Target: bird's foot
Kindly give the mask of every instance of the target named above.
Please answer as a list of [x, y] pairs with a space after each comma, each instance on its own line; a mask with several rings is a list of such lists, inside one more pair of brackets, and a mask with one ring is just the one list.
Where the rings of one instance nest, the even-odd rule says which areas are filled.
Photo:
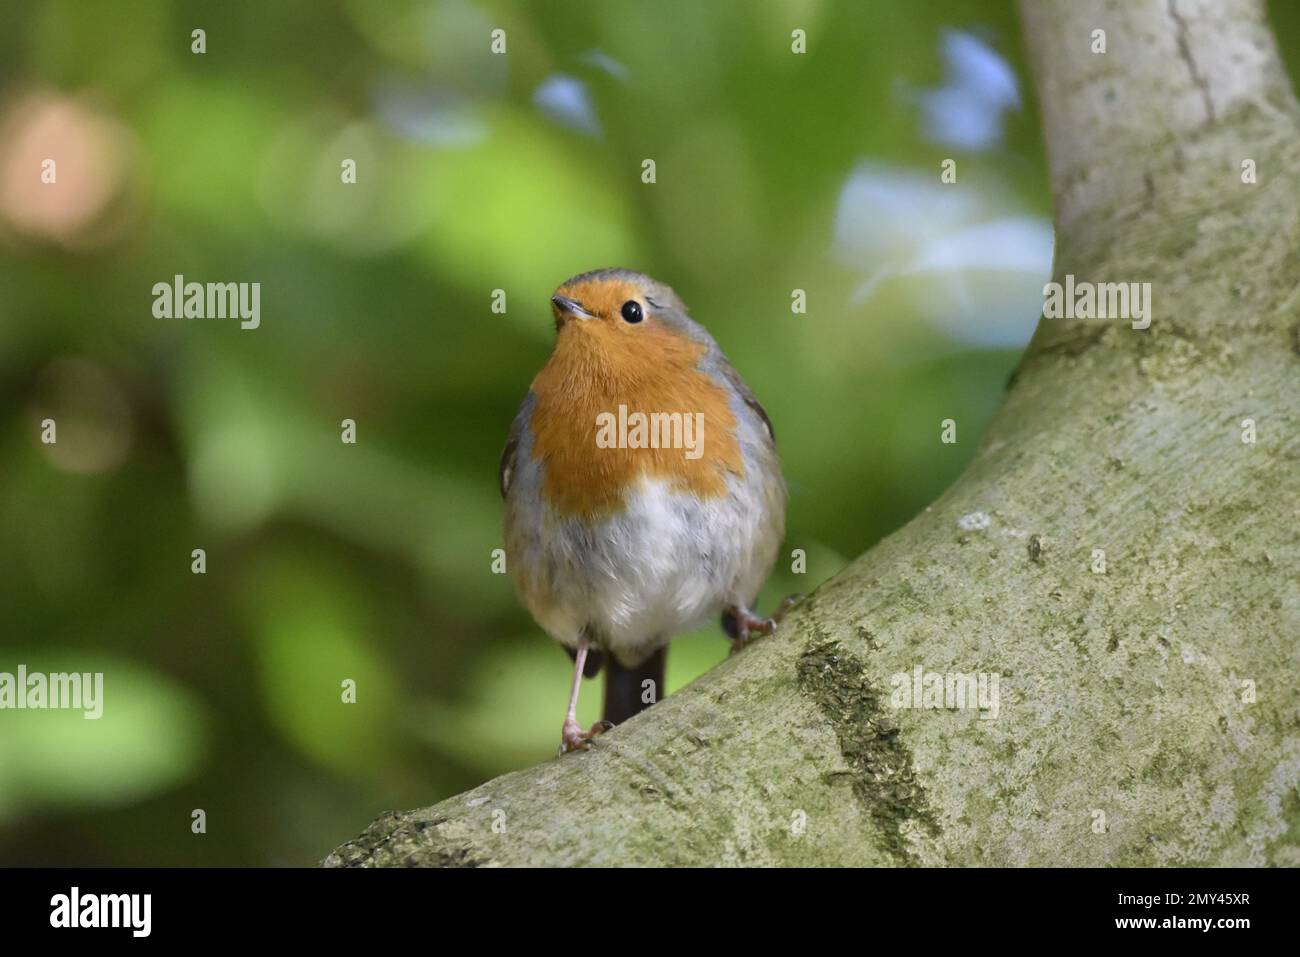
[[805, 597], [801, 594], [793, 594], [787, 596], [779, 603], [777, 608], [773, 614], [773, 620], [779, 623], [786, 616], [788, 612], [800, 602]]
[[776, 617], [762, 618], [744, 609], [730, 610], [731, 621], [734, 625], [734, 631], [728, 630], [732, 637], [731, 649], [730, 653], [734, 655], [749, 645], [755, 638], [775, 634], [778, 623]]
[[745, 608], [735, 607], [728, 608], [723, 615], [723, 630], [732, 637], [731, 654], [735, 654], [742, 650], [756, 637], [775, 635], [779, 623], [802, 597], [801, 595], [790, 595], [783, 600], [770, 618], [762, 618]]
[[589, 731], [584, 731], [574, 718], [566, 718], [562, 731], [562, 740], [557, 755], [561, 755], [576, 750], [587, 750], [595, 736], [614, 727], [613, 723], [605, 720], [597, 721]]
[[723, 612], [723, 631], [732, 636], [732, 654], [736, 654], [757, 637], [764, 635], [776, 635], [776, 618], [761, 618], [748, 609], [737, 609], [733, 607]]

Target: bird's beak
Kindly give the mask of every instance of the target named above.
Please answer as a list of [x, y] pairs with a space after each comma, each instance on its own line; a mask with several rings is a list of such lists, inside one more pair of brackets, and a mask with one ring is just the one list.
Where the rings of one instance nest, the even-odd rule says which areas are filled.
[[586, 311], [576, 300], [557, 294], [552, 297], [553, 311], [556, 318], [557, 328], [573, 318], [592, 319], [597, 318]]

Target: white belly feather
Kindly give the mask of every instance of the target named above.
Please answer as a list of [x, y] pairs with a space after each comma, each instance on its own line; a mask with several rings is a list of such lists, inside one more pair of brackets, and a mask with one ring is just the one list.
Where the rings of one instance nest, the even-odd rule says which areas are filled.
[[772, 566], [783, 532], [784, 493], [778, 477], [751, 474], [742, 479], [730, 478], [731, 495], [706, 501], [673, 489], [662, 479], [644, 478], [626, 494], [627, 507], [621, 514], [591, 524], [550, 515], [540, 524], [549, 530], [545, 535], [523, 535], [507, 545], [512, 559], [528, 570], [520, 595], [543, 628], [561, 643], [573, 647], [585, 626], [596, 642], [625, 664], [634, 665], [675, 635], [713, 621], [728, 604], [751, 605]]

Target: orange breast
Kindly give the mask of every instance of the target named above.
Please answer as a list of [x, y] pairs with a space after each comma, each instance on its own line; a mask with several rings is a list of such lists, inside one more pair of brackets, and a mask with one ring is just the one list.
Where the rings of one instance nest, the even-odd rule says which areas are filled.
[[[544, 492], [552, 506], [565, 514], [595, 517], [620, 507], [626, 489], [643, 475], [664, 479], [674, 487], [708, 499], [726, 494], [726, 474], [743, 475], [743, 463], [733, 431], [735, 426], [726, 391], [696, 367], [706, 348], [659, 323], [620, 327], [617, 320], [571, 321], [559, 332], [554, 353], [531, 385], [537, 401], [532, 414], [533, 456], [544, 464]], [[690, 459], [683, 448], [598, 447], [598, 417], [605, 412], [617, 418], [622, 404], [628, 413], [677, 413], [703, 416], [702, 455]]]

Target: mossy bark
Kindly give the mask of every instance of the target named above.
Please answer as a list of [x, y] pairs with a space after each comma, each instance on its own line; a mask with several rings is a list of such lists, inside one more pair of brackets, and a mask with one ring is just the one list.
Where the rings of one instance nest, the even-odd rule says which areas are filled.
[[[1023, 0], [1022, 10], [1047, 136], [1057, 210], [1057, 280], [1152, 283], [1153, 323], [1142, 331], [1121, 320], [1043, 320], [978, 453], [962, 478], [928, 509], [821, 587], [785, 619], [778, 638], [761, 641], [580, 753], [502, 777], [427, 809], [386, 816], [328, 857], [326, 865], [1165, 865], [1300, 865], [1300, 597], [1297, 592], [1300, 501], [1300, 116], [1258, 0]], [[919, 665], [928, 672], [997, 673], [1001, 683], [997, 718], [965, 710], [893, 708], [890, 677]], [[1107, 30], [1107, 53], [1091, 53], [1092, 30]], [[1242, 161], [1254, 160], [1258, 183], [1242, 182]]]

